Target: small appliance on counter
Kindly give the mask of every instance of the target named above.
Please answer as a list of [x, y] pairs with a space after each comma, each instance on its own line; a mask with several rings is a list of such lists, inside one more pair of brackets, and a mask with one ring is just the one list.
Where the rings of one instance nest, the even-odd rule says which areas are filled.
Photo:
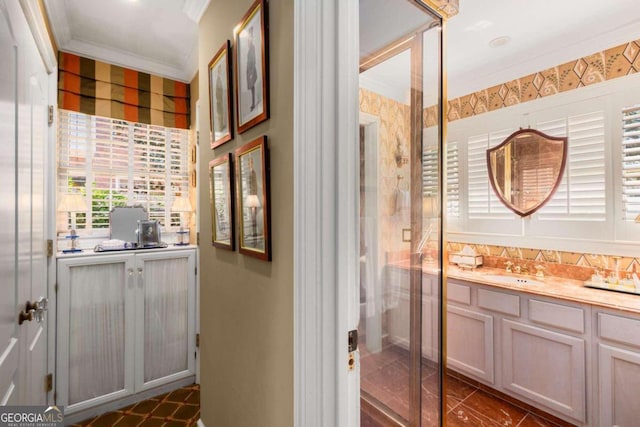
[[110, 238], [95, 247], [94, 251], [98, 252], [167, 247], [167, 244], [162, 242], [160, 238], [160, 226], [157, 220], [149, 220], [146, 210], [141, 206], [126, 206], [122, 207], [114, 207], [110, 213]]

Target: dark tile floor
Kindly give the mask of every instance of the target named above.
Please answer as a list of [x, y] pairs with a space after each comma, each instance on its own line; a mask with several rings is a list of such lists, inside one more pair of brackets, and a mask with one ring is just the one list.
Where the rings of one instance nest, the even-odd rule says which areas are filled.
[[[518, 427], [564, 427], [572, 425], [553, 416], [456, 373], [452, 371], [447, 377], [447, 426], [454, 427], [460, 426], [487, 427], [507, 426]], [[373, 354], [367, 352], [363, 345], [361, 349], [361, 389], [365, 398], [370, 398], [374, 403], [386, 406], [386, 412], [394, 412], [405, 419], [409, 416], [409, 374], [408, 351], [395, 346], [389, 346], [379, 353]], [[438, 415], [439, 409], [437, 369], [434, 364], [425, 360], [422, 365], [422, 426], [438, 425]], [[374, 417], [363, 413], [361, 417], [363, 421], [362, 426], [373, 427], [390, 424], [372, 421]]]
[[195, 426], [200, 416], [200, 392], [198, 383], [171, 392], [160, 395], [116, 411], [103, 414], [99, 416], [74, 425], [74, 427], [182, 427]]

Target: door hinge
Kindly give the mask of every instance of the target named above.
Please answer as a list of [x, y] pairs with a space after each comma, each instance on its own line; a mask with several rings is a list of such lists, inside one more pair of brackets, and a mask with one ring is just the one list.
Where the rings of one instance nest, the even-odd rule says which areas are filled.
[[59, 286], [57, 282], [54, 285], [54, 289], [55, 293], [57, 293], [59, 288]]
[[53, 240], [49, 239], [46, 242], [46, 249], [47, 257], [52, 257], [53, 255]]
[[197, 277], [198, 271], [198, 269], [196, 265], [195, 270], [195, 274]]
[[196, 234], [196, 244], [199, 245], [200, 243], [200, 235], [198, 231]]
[[46, 375], [45, 380], [45, 391], [48, 392], [52, 391], [53, 389], [53, 375], [54, 374], [50, 373]]
[[53, 396], [54, 405], [55, 404], [57, 404], [57, 392], [54, 391]]
[[200, 334], [198, 334], [200, 333], [196, 334], [195, 343], [196, 347], [199, 348], [200, 344]]
[[53, 105], [49, 105], [48, 108], [48, 124], [51, 125], [54, 123], [54, 107]]

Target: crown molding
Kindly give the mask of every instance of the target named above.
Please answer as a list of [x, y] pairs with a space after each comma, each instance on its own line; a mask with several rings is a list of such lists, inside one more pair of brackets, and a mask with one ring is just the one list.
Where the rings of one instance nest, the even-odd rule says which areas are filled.
[[187, 83], [190, 83], [190, 73], [181, 67], [155, 61], [128, 52], [76, 40], [71, 40], [63, 46], [60, 46], [60, 50], [107, 63], [172, 79]]
[[59, 48], [63, 46], [71, 40], [71, 35], [65, 7], [63, 1], [55, 0], [44, 0], [45, 9], [48, 16], [54, 38]]
[[182, 9], [185, 14], [192, 20], [198, 24], [201, 18], [208, 6], [211, 0], [186, 0]]
[[[157, 61], [126, 51], [79, 40], [73, 39], [71, 34], [64, 2], [59, 0], [44, 0], [45, 6], [56, 42], [60, 51], [68, 52], [96, 60], [180, 81], [190, 83], [197, 70], [197, 43], [190, 53], [175, 63], [180, 65], [175, 65]], [[202, 7], [206, 8], [210, 0], [188, 0], [187, 3], [198, 3]]]
[[48, 73], [52, 73], [57, 67], [57, 61], [55, 52], [48, 33], [44, 16], [43, 11], [36, 2], [25, 0], [20, 0], [20, 4], [38, 49]]

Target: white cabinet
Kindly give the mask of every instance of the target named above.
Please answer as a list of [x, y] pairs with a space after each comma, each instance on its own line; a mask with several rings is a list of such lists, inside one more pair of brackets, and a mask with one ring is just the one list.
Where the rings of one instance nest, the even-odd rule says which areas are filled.
[[447, 284], [447, 365], [457, 371], [547, 412], [575, 423], [585, 423], [587, 419], [587, 341], [590, 330], [585, 324], [585, 307], [573, 304], [557, 303], [553, 300], [493, 287], [450, 279]]
[[[397, 267], [387, 267], [385, 284], [388, 331], [390, 341], [404, 348], [409, 348], [409, 330], [410, 274], [409, 270]], [[438, 355], [437, 349], [438, 345], [438, 302], [434, 295], [437, 293], [437, 280], [434, 276], [424, 273], [422, 277], [422, 346], [422, 356], [435, 361]]]
[[195, 329], [195, 249], [142, 251], [62, 258], [58, 260], [57, 331], [57, 403], [65, 406], [65, 413], [71, 413], [89, 408], [148, 389], [194, 375]]
[[585, 339], [583, 339], [502, 318], [502, 365], [503, 387], [515, 393], [572, 418], [584, 422], [586, 418], [585, 347]]
[[640, 353], [638, 349], [640, 345], [640, 319], [604, 313], [598, 313], [599, 341], [597, 345], [598, 369], [598, 393], [599, 425], [616, 426], [622, 427], [638, 425], [638, 413], [637, 392], [640, 388]]
[[494, 384], [494, 357], [493, 320], [492, 316], [449, 305], [447, 309], [447, 362], [449, 366], [471, 376], [485, 381], [490, 384]]

